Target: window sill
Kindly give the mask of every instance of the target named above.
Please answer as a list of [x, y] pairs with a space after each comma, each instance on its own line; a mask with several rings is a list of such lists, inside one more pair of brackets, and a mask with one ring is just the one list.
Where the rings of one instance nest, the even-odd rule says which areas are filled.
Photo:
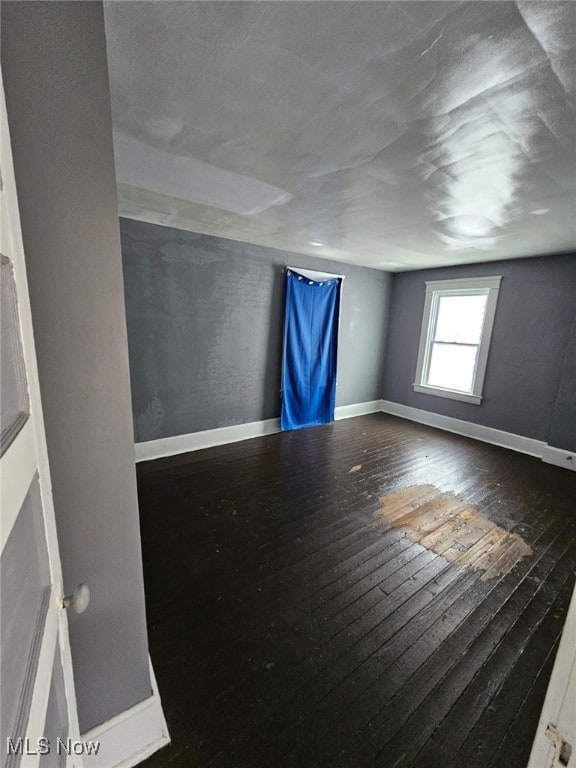
[[481, 396], [463, 392], [418, 384], [414, 384], [413, 387], [415, 392], [451, 399], [477, 404], [477, 405], [481, 404], [482, 398]]

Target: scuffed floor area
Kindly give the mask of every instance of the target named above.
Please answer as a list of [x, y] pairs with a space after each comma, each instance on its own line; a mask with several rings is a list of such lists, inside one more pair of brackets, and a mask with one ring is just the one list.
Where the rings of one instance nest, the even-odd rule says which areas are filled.
[[457, 566], [483, 571], [482, 580], [494, 578], [505, 574], [512, 569], [521, 558], [533, 554], [532, 550], [517, 533], [510, 533], [479, 513], [475, 508], [453, 494], [445, 493], [431, 485], [415, 485], [399, 490], [381, 499], [382, 504], [381, 511], [382, 523], [402, 532], [412, 541], [427, 550], [442, 557]]

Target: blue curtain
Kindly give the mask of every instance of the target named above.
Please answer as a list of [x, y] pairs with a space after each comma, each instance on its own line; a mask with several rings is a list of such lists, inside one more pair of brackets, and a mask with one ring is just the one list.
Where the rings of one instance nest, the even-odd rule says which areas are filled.
[[287, 276], [282, 380], [282, 398], [281, 429], [288, 430], [327, 423], [334, 420], [339, 307], [340, 301], [340, 279], [336, 278], [320, 281], [315, 281], [288, 269]]

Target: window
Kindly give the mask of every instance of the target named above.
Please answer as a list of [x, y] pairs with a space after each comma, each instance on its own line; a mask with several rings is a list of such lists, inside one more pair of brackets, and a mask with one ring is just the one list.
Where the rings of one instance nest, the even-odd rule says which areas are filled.
[[427, 282], [415, 384], [415, 391], [480, 404], [482, 397], [482, 389], [501, 276], [490, 277]]

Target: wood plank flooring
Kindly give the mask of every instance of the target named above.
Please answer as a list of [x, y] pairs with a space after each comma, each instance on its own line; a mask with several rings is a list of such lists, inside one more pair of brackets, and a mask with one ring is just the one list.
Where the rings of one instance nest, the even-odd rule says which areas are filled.
[[146, 768], [317, 768], [453, 768], [525, 768], [573, 586], [576, 561], [576, 474], [515, 453], [378, 413], [316, 428], [281, 434], [138, 465], [138, 476], [150, 650], [173, 744], [145, 761]]

